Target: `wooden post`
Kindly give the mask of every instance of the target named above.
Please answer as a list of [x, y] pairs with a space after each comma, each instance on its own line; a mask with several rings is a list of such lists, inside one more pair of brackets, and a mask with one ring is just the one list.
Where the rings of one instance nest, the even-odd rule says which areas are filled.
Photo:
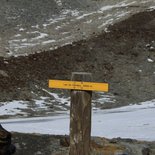
[[73, 81], [59, 80], [49, 80], [49, 86], [50, 88], [69, 89], [71, 90], [71, 97], [70, 118], [70, 148], [69, 155], [89, 155], [91, 154], [90, 150], [91, 134], [91, 103], [92, 91], [101, 91], [108, 92], [108, 84], [106, 83], [96, 83], [92, 82], [92, 75], [91, 73], [79, 72], [73, 72], [72, 75], [71, 80]]
[[[69, 155], [90, 155], [90, 151], [91, 133], [91, 103], [92, 91], [75, 90], [71, 90], [71, 99], [70, 118], [70, 148]], [[71, 79], [72, 81], [76, 81], [91, 82], [92, 80], [92, 75], [91, 73], [79, 72], [73, 72], [72, 75]]]

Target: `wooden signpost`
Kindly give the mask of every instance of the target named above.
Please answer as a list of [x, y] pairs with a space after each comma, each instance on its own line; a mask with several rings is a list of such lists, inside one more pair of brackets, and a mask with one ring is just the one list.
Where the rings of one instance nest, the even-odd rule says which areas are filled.
[[91, 133], [91, 105], [92, 91], [101, 91], [108, 92], [108, 84], [106, 83], [93, 83], [92, 80], [92, 75], [91, 73], [81, 72], [73, 72], [72, 74], [71, 81], [51, 80], [49, 80], [49, 87], [52, 88], [67, 89], [71, 89], [71, 96], [70, 117], [70, 148], [69, 155], [90, 155], [90, 151]]

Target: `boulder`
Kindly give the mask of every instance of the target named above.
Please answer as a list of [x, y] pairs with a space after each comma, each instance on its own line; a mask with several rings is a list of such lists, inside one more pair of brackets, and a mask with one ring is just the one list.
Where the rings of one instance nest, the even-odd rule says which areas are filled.
[[11, 143], [11, 133], [6, 130], [0, 125], [0, 155], [10, 155], [14, 154], [16, 149], [14, 145], [12, 144]]

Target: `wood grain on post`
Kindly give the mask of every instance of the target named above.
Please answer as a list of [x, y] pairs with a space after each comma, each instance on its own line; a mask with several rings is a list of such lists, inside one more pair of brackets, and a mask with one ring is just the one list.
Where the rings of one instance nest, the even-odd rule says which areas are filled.
[[[92, 91], [73, 90], [71, 92], [71, 100], [70, 119], [70, 150], [69, 155], [90, 155], [90, 150], [91, 132], [91, 103]], [[72, 75], [71, 80], [76, 81], [91, 82], [92, 80], [92, 75], [91, 73], [79, 72], [73, 72]]]

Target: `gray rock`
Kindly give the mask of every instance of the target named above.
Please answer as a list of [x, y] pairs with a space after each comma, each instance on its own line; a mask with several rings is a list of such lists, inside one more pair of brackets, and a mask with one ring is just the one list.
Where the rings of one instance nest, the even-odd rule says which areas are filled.
[[146, 147], [145, 146], [142, 150], [142, 155], [150, 155], [150, 148]]
[[0, 70], [0, 76], [7, 77], [9, 77], [7, 73], [3, 70]]

